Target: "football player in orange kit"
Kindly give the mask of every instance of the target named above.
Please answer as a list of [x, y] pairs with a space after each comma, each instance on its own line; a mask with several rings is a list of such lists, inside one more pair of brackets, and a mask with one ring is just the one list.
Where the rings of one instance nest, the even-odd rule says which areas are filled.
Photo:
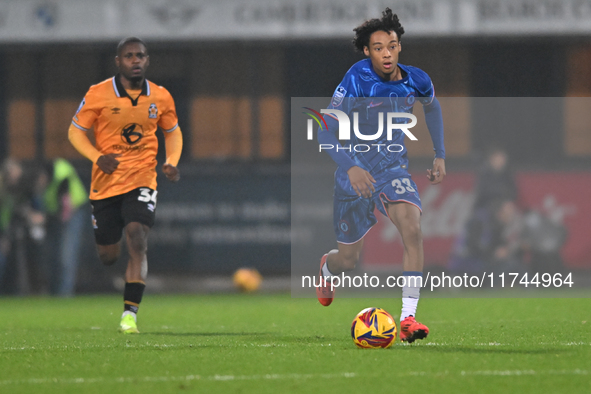
[[[125, 233], [129, 259], [125, 276], [124, 309], [119, 329], [122, 333], [138, 333], [136, 316], [143, 294], [147, 272], [147, 240], [149, 231], [154, 223], [157, 198], [156, 172], [158, 144], [156, 133], [159, 126], [165, 135], [166, 160], [161, 170], [170, 181], [177, 182], [180, 176], [177, 166], [182, 151], [182, 135], [179, 127], [173, 98], [166, 89], [147, 80], [145, 74], [149, 64], [149, 57], [146, 44], [140, 38], [128, 37], [119, 42], [115, 59], [119, 74], [89, 88], [75, 115], [69, 130], [69, 140], [78, 151], [93, 162], [90, 198], [93, 209], [93, 223], [98, 253], [102, 262], [106, 265], [114, 264], [120, 256], [121, 236]], [[95, 147], [90, 141], [87, 134], [94, 127]]]

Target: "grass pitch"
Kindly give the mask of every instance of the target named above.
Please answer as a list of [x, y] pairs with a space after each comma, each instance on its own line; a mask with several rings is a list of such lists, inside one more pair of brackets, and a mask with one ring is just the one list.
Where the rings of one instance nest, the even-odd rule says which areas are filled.
[[591, 392], [591, 310], [589, 299], [421, 299], [418, 318], [432, 330], [427, 339], [411, 346], [398, 343], [388, 350], [357, 350], [350, 337], [350, 324], [354, 316], [366, 306], [379, 306], [398, 316], [400, 309], [400, 299], [338, 299], [328, 308], [321, 307], [315, 299], [292, 299], [287, 295], [148, 296], [142, 302], [138, 322], [141, 335], [125, 336], [116, 332], [122, 308], [121, 296], [98, 296], [69, 299], [30, 298], [0, 298], [0, 393], [169, 393], [188, 392], [221, 393], [340, 393], [361, 392], [478, 393]]

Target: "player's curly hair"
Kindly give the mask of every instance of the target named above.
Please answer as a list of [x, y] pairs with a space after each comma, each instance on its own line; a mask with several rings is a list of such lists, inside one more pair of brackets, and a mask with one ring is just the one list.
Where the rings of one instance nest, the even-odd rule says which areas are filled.
[[141, 39], [137, 37], [127, 37], [122, 39], [119, 43], [116, 51], [118, 56], [120, 55], [122, 50], [127, 44], [132, 43], [139, 43], [143, 45], [146, 50], [147, 53], [148, 49], [148, 48], [145, 42]]
[[353, 29], [356, 34], [352, 42], [355, 47], [358, 51], [363, 52], [364, 47], [369, 46], [370, 35], [377, 31], [383, 31], [387, 32], [394, 31], [397, 35], [399, 41], [404, 33], [404, 29], [400, 23], [397, 14], [393, 14], [391, 8], [386, 8], [382, 13], [382, 18], [380, 19], [375, 18], [367, 21]]

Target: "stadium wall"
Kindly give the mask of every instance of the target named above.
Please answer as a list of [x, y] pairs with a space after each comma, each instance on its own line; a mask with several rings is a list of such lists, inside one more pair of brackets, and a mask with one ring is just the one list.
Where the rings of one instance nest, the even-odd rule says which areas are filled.
[[[151, 80], [168, 88], [174, 96], [185, 141], [183, 160], [223, 164], [241, 162], [288, 163], [290, 155], [288, 122], [290, 97], [329, 97], [351, 64], [362, 58], [346, 40], [317, 41], [259, 42], [224, 41], [215, 44], [150, 42], [151, 64], [148, 76]], [[72, 116], [89, 86], [110, 77], [116, 72], [113, 59], [115, 44], [93, 44], [0, 45], [0, 66], [4, 71], [0, 76], [0, 111], [6, 114], [0, 121], [1, 160], [8, 157], [30, 160], [60, 156], [75, 160], [80, 158], [65, 137]], [[591, 55], [591, 43], [581, 39], [539, 38], [521, 40], [497, 38], [492, 42], [475, 39], [460, 39], [452, 43], [435, 39], [410, 39], [404, 43], [401, 62], [421, 67], [430, 74], [439, 97], [538, 97], [591, 96], [591, 70], [584, 66]], [[588, 168], [591, 146], [582, 118], [572, 115], [586, 112], [575, 105], [555, 109], [557, 126], [554, 133], [540, 138], [535, 127], [525, 127], [517, 134], [466, 121], [466, 117], [475, 109], [458, 107], [452, 116], [446, 115], [446, 141], [449, 160], [467, 168], [489, 144], [506, 142], [510, 156], [518, 166], [549, 169]], [[412, 158], [428, 158], [431, 154], [430, 147], [424, 146], [410, 151]], [[510, 119], [515, 114], [491, 114], [486, 122], [497, 119]], [[232, 64], [221, 60], [232, 53]]]

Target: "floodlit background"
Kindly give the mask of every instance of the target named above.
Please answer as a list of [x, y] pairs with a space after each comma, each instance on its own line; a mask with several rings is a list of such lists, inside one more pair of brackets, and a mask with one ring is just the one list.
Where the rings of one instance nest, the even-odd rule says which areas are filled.
[[[251, 1], [223, 0], [215, 1], [1, 0], [0, 5], [0, 159], [4, 164], [1, 190], [0, 294], [55, 293], [62, 274], [51, 246], [60, 229], [48, 228], [47, 212], [37, 198], [45, 193], [36, 181], [40, 161], [61, 158], [71, 162], [88, 188], [91, 165], [71, 147], [66, 135], [72, 117], [89, 86], [115, 75], [114, 52], [120, 38], [135, 35], [148, 42], [151, 63], [147, 79], [166, 87], [174, 97], [185, 143], [180, 165], [182, 182], [172, 186], [161, 176], [156, 222], [149, 240], [151, 286], [162, 290], [199, 289], [190, 282], [213, 277], [225, 278], [241, 266], [254, 266], [266, 277], [287, 277], [290, 273], [291, 168], [290, 105], [292, 97], [329, 97], [350, 66], [362, 57], [351, 46], [352, 29], [388, 6], [399, 16], [405, 31], [400, 62], [420, 67], [431, 76], [438, 96], [450, 107], [445, 114], [448, 177], [440, 188], [432, 188], [421, 179], [432, 158], [431, 142], [409, 146], [412, 167], [425, 205], [424, 225], [427, 266], [460, 271], [508, 263], [522, 271], [575, 272], [582, 277], [591, 266], [591, 246], [585, 239], [591, 194], [591, 99], [591, 17], [591, 0], [453, 0], [333, 1], [323, 0]], [[95, 257], [89, 207], [76, 278], [76, 293], [114, 291], [125, 265], [123, 261], [113, 268], [103, 268]], [[363, 269], [380, 271], [401, 269], [400, 240], [385, 222], [368, 235]], [[552, 98], [538, 101], [549, 117], [512, 128], [528, 109], [504, 104], [477, 106], [471, 98], [500, 98]], [[14, 191], [7, 180], [12, 176], [31, 191], [19, 209], [6, 202]], [[506, 170], [499, 176], [486, 160], [495, 151], [506, 157]], [[330, 205], [313, 212], [332, 223]], [[333, 234], [327, 233], [326, 251], [335, 246]]]

